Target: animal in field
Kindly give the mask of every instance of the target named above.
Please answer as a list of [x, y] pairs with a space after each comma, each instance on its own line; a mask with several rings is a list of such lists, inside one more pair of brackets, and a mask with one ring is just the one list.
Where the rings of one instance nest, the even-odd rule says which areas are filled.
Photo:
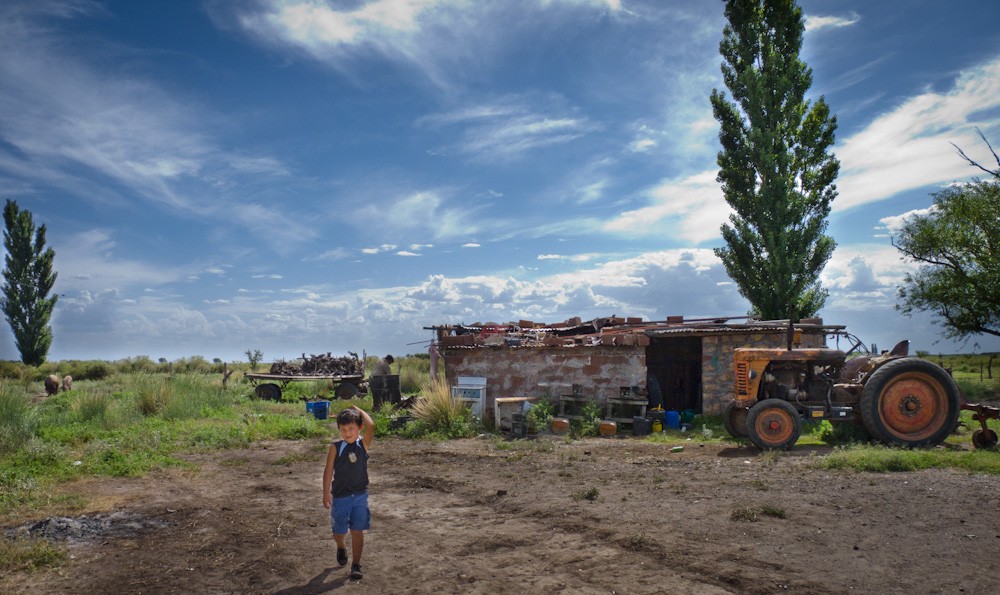
[[46, 394], [50, 396], [55, 395], [59, 391], [60, 381], [59, 377], [53, 374], [47, 377], [44, 381], [45, 388]]

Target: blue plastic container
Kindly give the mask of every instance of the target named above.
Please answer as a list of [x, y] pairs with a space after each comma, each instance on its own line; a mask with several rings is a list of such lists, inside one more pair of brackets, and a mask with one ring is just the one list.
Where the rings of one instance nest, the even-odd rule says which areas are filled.
[[320, 420], [324, 420], [328, 418], [329, 412], [330, 401], [325, 400], [306, 402], [306, 409], [307, 413], [312, 413], [315, 418]]
[[665, 411], [665, 422], [666, 428], [675, 430], [680, 428], [680, 413], [677, 411]]

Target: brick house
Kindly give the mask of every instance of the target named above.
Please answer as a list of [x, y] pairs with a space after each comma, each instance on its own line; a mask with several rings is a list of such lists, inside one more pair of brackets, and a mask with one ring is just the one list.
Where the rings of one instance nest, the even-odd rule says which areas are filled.
[[[486, 399], [483, 410], [489, 415], [495, 398], [512, 396], [557, 398], [576, 389], [600, 402], [619, 396], [622, 387], [638, 386], [645, 389], [647, 374], [655, 375], [662, 390], [665, 410], [691, 409], [698, 413], [718, 414], [733, 395], [733, 350], [738, 347], [783, 347], [787, 345], [788, 321], [761, 321], [729, 319], [685, 320], [681, 317], [672, 317], [662, 323], [612, 317], [585, 322], [575, 318], [558, 325], [539, 325], [525, 320], [517, 324], [451, 325], [427, 327], [435, 332], [438, 351], [443, 356], [448, 383], [454, 386], [459, 376], [478, 376], [487, 378]], [[825, 347], [827, 336], [846, 327], [824, 325], [821, 319], [806, 319], [794, 325], [796, 346]]]

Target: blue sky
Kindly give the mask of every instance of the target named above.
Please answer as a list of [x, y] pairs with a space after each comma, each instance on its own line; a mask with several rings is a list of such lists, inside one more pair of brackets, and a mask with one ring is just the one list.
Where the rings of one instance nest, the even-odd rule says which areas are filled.
[[[642, 0], [309, 0], [108, 2], [30, 0], [0, 7], [0, 198], [14, 200], [46, 224], [59, 275], [51, 359], [206, 356], [238, 361], [247, 348], [262, 349], [267, 360], [323, 351], [417, 352], [431, 335], [421, 328], [432, 324], [625, 315], [649, 318], [744, 315], [748, 307], [712, 253], [728, 211], [715, 179], [718, 129], [707, 96], [722, 85], [718, 47], [724, 22], [722, 2]], [[1000, 146], [1000, 2], [815, 0], [800, 2], [808, 19], [803, 57], [814, 71], [813, 98], [823, 95], [840, 121], [835, 149], [842, 167], [829, 230], [839, 245], [822, 278], [831, 293], [822, 317], [884, 347], [908, 337], [916, 348], [936, 352], [1000, 350], [1000, 341], [981, 337], [960, 345], [943, 340], [928, 316], [903, 317], [893, 310], [896, 288], [911, 265], [901, 261], [889, 238], [905, 215], [931, 206], [931, 192], [978, 173], [956, 155], [952, 142], [987, 164], [991, 160], [974, 127]], [[9, 329], [0, 330], [0, 358], [18, 359]]]

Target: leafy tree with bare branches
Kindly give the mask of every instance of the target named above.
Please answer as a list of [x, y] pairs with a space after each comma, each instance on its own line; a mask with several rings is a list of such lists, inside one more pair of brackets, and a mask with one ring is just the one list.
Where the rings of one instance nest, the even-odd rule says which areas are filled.
[[950, 187], [934, 194], [934, 204], [929, 213], [909, 218], [892, 242], [906, 258], [921, 265], [915, 273], [907, 274], [898, 292], [899, 302], [895, 308], [910, 316], [914, 311], [930, 311], [939, 318], [947, 336], [960, 339], [982, 334], [1000, 336], [1000, 205], [1000, 158], [980, 131], [981, 137], [997, 161], [997, 170], [991, 170], [970, 158], [956, 146], [961, 157], [993, 178]]

